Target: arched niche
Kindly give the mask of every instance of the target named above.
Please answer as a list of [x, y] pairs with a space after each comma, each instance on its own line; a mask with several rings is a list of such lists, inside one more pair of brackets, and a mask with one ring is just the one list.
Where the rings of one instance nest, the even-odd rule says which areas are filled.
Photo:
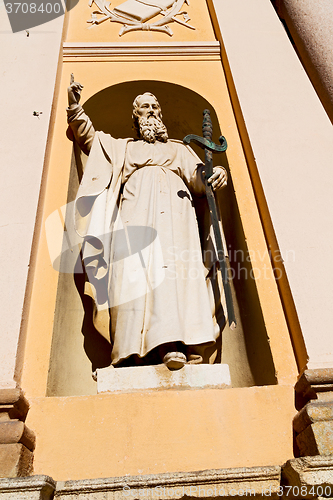
[[[231, 256], [230, 265], [233, 276], [233, 292], [238, 325], [236, 331], [231, 331], [227, 325], [222, 334], [222, 355], [217, 361], [229, 364], [233, 387], [276, 384], [275, 371], [256, 287], [251, 275], [250, 262], [242, 257], [240, 273], [236, 256], [247, 255], [246, 239], [240, 217], [234, 193], [231, 171], [228, 187], [219, 193], [219, 201], [227, 244]], [[83, 295], [83, 274], [59, 273], [58, 285], [48, 382], [48, 396], [63, 396], [96, 394], [96, 385], [91, 376], [92, 370], [110, 365], [110, 345], [94, 329], [83, 309], [91, 308], [90, 300]], [[221, 132], [215, 111], [208, 101], [194, 91], [179, 85], [158, 81], [130, 81], [108, 87], [89, 98], [83, 105], [85, 111], [91, 119], [96, 130], [102, 130], [116, 138], [133, 137], [131, 114], [133, 101], [137, 95], [148, 91], [156, 95], [161, 105], [163, 116], [170, 138], [181, 140], [189, 133], [202, 135], [202, 113], [205, 108], [210, 109], [213, 126], [213, 140], [217, 142]], [[74, 201], [82, 173], [82, 165], [86, 159], [74, 144], [71, 166], [68, 194], [68, 202]], [[214, 156], [214, 164], [221, 164], [229, 170], [227, 154]], [[195, 152], [203, 159], [203, 151], [194, 145]], [[72, 216], [70, 213], [66, 224], [70, 225]]]

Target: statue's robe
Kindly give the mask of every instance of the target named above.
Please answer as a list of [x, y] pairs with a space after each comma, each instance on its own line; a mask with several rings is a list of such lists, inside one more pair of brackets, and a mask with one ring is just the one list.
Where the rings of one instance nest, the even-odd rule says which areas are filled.
[[[215, 314], [216, 305], [209, 273], [216, 260], [212, 244], [205, 254], [205, 264], [202, 259], [202, 252], [196, 215], [191, 193], [203, 196], [205, 189], [201, 173], [202, 165], [200, 160], [190, 148], [177, 141], [151, 143], [126, 139], [115, 139], [102, 132], [94, 132], [94, 138], [89, 136], [89, 121], [82, 126], [84, 114], [80, 110], [78, 119], [70, 119], [70, 124], [83, 150], [88, 141], [91, 145], [88, 160], [76, 200], [76, 230], [84, 238], [83, 259], [88, 278], [85, 291], [94, 298], [95, 306], [94, 324], [100, 333], [112, 343], [112, 361], [114, 365], [134, 354], [143, 357], [157, 346], [169, 342], [179, 341], [195, 350], [195, 346], [211, 346], [220, 334], [221, 320], [217, 321]], [[212, 242], [207, 228], [205, 236], [206, 240]]]

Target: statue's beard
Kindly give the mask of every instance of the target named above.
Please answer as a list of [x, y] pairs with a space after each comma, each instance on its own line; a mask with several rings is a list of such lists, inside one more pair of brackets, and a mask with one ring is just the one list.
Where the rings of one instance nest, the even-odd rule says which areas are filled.
[[138, 124], [140, 133], [140, 137], [144, 140], [150, 143], [153, 143], [157, 141], [167, 142], [168, 138], [167, 130], [161, 119], [158, 117], [151, 116], [147, 118], [143, 117], [138, 117]]

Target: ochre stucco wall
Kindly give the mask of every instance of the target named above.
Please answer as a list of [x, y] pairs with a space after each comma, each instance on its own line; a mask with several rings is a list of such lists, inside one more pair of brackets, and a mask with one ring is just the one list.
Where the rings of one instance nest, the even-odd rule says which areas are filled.
[[35, 452], [34, 473], [51, 475], [55, 480], [64, 480], [158, 473], [178, 471], [194, 471], [206, 469], [274, 465], [283, 463], [292, 456], [292, 432], [291, 421], [294, 414], [292, 387], [271, 386], [240, 389], [147, 392], [132, 394], [107, 394], [96, 396], [61, 398], [41, 398], [31, 399], [32, 406], [26, 424], [35, 431], [37, 436], [37, 447]]

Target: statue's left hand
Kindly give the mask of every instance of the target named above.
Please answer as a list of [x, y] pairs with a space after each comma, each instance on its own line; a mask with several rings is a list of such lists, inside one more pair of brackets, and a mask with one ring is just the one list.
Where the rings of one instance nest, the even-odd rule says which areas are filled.
[[213, 167], [213, 173], [209, 179], [208, 178], [208, 183], [210, 183], [211, 184], [214, 191], [218, 190], [226, 186], [227, 184], [227, 173], [225, 168], [224, 167], [216, 166], [218, 167]]

